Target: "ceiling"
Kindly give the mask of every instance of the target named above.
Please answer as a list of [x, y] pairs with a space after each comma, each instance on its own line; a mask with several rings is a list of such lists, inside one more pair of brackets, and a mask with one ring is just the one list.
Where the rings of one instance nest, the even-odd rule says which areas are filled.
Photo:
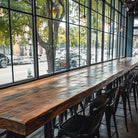
[[121, 0], [123, 4], [123, 6], [128, 10], [126, 11], [131, 12], [135, 14], [138, 14], [138, 0]]

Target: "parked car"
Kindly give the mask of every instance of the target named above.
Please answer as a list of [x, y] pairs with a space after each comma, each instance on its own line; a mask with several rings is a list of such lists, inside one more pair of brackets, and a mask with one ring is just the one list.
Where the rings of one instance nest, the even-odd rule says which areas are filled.
[[8, 57], [1, 53], [0, 54], [0, 67], [3, 68], [7, 67], [7, 65], [9, 61]]
[[21, 56], [17, 56], [13, 55], [13, 63], [14, 65], [19, 64], [23, 64], [23, 60]]
[[[70, 68], [75, 68], [79, 66], [79, 57], [80, 59], [80, 64], [81, 66], [85, 65], [86, 60], [82, 59], [83, 58], [75, 53], [70, 53], [70, 61], [69, 59]], [[64, 69], [66, 69], [66, 59], [64, 58], [57, 58], [55, 61], [55, 63], [56, 71]]]
[[34, 61], [33, 60], [31, 57], [27, 56], [22, 56], [22, 64], [30, 64]]

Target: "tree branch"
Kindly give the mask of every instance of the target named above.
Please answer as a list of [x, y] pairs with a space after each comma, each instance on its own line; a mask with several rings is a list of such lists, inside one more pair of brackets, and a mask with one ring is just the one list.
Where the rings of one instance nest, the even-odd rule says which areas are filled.
[[[38, 32], [36, 30], [37, 36], [37, 40], [41, 46], [45, 49], [48, 49], [49, 45], [49, 44], [43, 41], [40, 36]], [[32, 23], [28, 22], [30, 23], [26, 25], [30, 26], [28, 27], [32, 29]]]
[[65, 13], [64, 0], [59, 0], [60, 5], [61, 3], [62, 9], [63, 7], [62, 13], [59, 19], [60, 19], [60, 22], [63, 18]]

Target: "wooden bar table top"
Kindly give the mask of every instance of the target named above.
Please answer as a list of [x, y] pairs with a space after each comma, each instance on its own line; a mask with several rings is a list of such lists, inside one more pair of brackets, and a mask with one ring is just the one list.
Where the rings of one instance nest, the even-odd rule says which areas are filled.
[[83, 100], [85, 98], [96, 92], [118, 77], [122, 75], [138, 65], [138, 59], [134, 58], [123, 58], [125, 59], [120, 59], [87, 67], [53, 76], [31, 82], [24, 84], [11, 87], [0, 90], [0, 128], [5, 129], [23, 135], [27, 135], [33, 132], [42, 126], [55, 117], [63, 112], [67, 109]]

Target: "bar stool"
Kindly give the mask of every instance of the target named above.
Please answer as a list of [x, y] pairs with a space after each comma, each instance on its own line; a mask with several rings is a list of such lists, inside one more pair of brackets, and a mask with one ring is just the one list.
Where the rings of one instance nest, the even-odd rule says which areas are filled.
[[80, 115], [76, 115], [72, 117], [68, 120], [62, 124], [61, 129], [59, 131], [58, 138], [62, 138], [63, 136], [67, 136], [71, 138], [90, 138], [88, 137], [93, 138], [96, 136], [99, 137], [99, 129], [103, 115], [103, 114], [105, 110], [106, 104], [108, 103], [109, 99], [105, 99], [104, 102], [102, 102], [99, 106], [94, 108], [92, 114], [88, 116]]
[[105, 97], [110, 99], [109, 100], [109, 101], [106, 106], [105, 111], [106, 127], [107, 125], [108, 138], [109, 138], [113, 137], [111, 135], [111, 117], [113, 117], [114, 124], [115, 130], [115, 131], [117, 138], [118, 138], [118, 133], [116, 120], [115, 115], [117, 108], [119, 100], [119, 88], [115, 87], [115, 88], [110, 87], [110, 89], [108, 89], [104, 95], [104, 96], [99, 97], [95, 100], [94, 100], [92, 105], [91, 106], [91, 111], [92, 111], [94, 106], [99, 106], [99, 103], [100, 105]]
[[[129, 82], [130, 83], [123, 82], [125, 83], [122, 83], [119, 87], [119, 92], [121, 99], [122, 97], [123, 106], [124, 116], [120, 116], [126, 118], [125, 119], [125, 125], [128, 132], [127, 118], [127, 111], [126, 106], [128, 102], [128, 106], [131, 119], [132, 121], [132, 114], [131, 110], [130, 101], [129, 94], [131, 93], [133, 80], [134, 80], [134, 76], [132, 77], [131, 78]], [[117, 115], [119, 116], [121, 115]]]
[[[130, 74], [129, 72], [127, 79], [124, 80], [124, 84], [125, 86], [129, 85], [129, 83], [132, 83], [132, 88], [131, 86], [130, 94], [133, 93], [133, 96], [130, 97], [133, 97], [135, 105], [136, 113], [138, 111], [137, 104], [137, 100], [136, 95], [138, 95], [138, 85], [137, 87], [138, 81], [138, 73], [131, 72]], [[131, 81], [132, 81], [133, 82], [131, 82]]]

